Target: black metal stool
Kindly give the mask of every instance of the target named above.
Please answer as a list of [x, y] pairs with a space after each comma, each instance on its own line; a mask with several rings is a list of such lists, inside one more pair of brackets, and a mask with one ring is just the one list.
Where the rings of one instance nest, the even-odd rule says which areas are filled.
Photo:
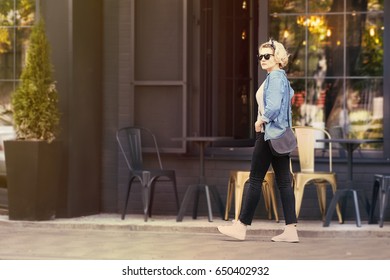
[[376, 223], [376, 221], [374, 217], [374, 214], [376, 206], [376, 202], [378, 197], [378, 192], [379, 194], [379, 227], [383, 227], [385, 212], [386, 207], [388, 203], [388, 198], [390, 190], [390, 175], [380, 174], [375, 174], [374, 177], [374, 182], [372, 196], [370, 211], [369, 216], [369, 223], [371, 224]]

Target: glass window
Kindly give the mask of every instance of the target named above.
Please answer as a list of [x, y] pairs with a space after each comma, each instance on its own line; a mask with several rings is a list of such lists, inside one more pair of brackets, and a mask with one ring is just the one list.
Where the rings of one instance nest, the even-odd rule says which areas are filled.
[[346, 3], [347, 11], [351, 11], [353, 12], [358, 11], [362, 12], [373, 11], [383, 11], [383, 8], [384, 0], [347, 0]]
[[[305, 16], [300, 17], [277, 14], [272, 14], [271, 16], [269, 29], [274, 31], [272, 34], [273, 38], [283, 38], [281, 40], [288, 44], [290, 53], [292, 57], [292, 63], [289, 63], [288, 68], [288, 72], [290, 76], [299, 77], [305, 77], [306, 52], [305, 50], [307, 45], [306, 41], [305, 28], [303, 22], [307, 20]], [[277, 37], [273, 34], [278, 34]]]
[[273, 4], [269, 6], [269, 9], [271, 14], [276, 13], [286, 12], [291, 13], [301, 13], [305, 12], [305, 8], [306, 2], [305, 0], [279, 0], [275, 0], [273, 1], [269, 1]]
[[[370, 0], [366, 1], [317, 1], [313, 0], [301, 1], [269, 1], [269, 8], [270, 36], [284, 43], [290, 53], [290, 63], [287, 71], [295, 92], [293, 103], [293, 118], [294, 124], [320, 126], [330, 129], [335, 126], [342, 126], [347, 137], [356, 138], [374, 138], [383, 137], [383, 57], [384, 51], [383, 44], [384, 28], [383, 1]], [[281, 5], [287, 4], [291, 7], [306, 7], [303, 9], [283, 9]], [[378, 148], [378, 145], [366, 145], [365, 148]]]
[[200, 133], [206, 135], [230, 136], [237, 140], [231, 145], [246, 145], [246, 141], [252, 138], [254, 132], [253, 128], [254, 110], [254, 90], [257, 86], [256, 78], [257, 74], [257, 21], [258, 1], [250, 0], [211, 0], [202, 2], [202, 11], [201, 32], [201, 83], [202, 87], [201, 106], [201, 115], [203, 126]]
[[0, 3], [0, 125], [10, 125], [11, 120], [10, 115], [10, 96], [16, 87], [24, 64], [30, 30], [34, 21], [35, 15], [36, 0], [1, 0]]

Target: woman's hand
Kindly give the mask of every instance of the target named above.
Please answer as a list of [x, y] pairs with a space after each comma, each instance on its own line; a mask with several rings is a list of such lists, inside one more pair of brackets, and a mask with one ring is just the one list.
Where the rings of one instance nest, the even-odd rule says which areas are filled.
[[264, 122], [260, 120], [259, 120], [255, 122], [255, 132], [260, 132], [262, 131], [262, 127]]

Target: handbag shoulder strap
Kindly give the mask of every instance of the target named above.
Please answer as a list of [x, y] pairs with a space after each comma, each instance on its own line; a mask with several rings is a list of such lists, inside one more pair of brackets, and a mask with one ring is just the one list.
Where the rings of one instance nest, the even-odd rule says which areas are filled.
[[290, 116], [291, 100], [290, 101], [288, 96], [287, 103], [288, 101], [287, 106], [287, 113], [288, 127], [292, 127], [290, 125]]
[[291, 100], [289, 99], [289, 95], [290, 83], [287, 78], [286, 76], [286, 78], [288, 87], [287, 96], [287, 113], [288, 127], [292, 127], [290, 125], [290, 116]]

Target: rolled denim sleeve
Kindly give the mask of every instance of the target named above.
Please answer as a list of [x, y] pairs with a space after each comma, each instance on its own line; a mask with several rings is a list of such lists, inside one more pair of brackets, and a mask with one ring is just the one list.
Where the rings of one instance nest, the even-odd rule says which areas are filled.
[[277, 72], [275, 73], [271, 72], [268, 77], [269, 81], [265, 90], [265, 111], [263, 117], [262, 115], [262, 120], [267, 123], [275, 120], [279, 116], [283, 97], [284, 87], [284, 81]]

